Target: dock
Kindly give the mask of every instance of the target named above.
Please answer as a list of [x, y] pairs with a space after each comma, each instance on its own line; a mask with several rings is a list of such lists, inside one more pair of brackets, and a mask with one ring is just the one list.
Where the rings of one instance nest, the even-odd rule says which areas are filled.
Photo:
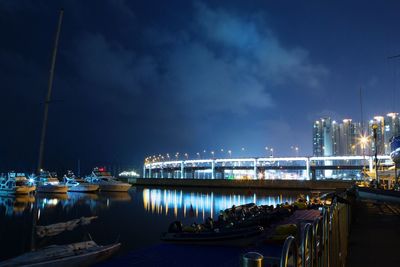
[[[248, 246], [220, 245], [203, 245], [167, 243], [162, 243], [142, 249], [136, 250], [107, 262], [103, 263], [99, 266], [242, 266], [243, 256], [250, 252], [256, 252], [263, 256], [263, 266], [290, 266], [299, 264], [303, 262], [308, 265], [325, 266], [329, 262], [333, 267], [343, 263], [346, 257], [347, 247], [348, 217], [350, 210], [349, 205], [335, 202], [328, 208], [295, 211], [292, 215], [266, 229], [264, 234]], [[276, 242], [267, 241], [272, 235], [275, 227], [283, 224], [296, 224], [298, 230], [296, 236], [289, 236], [284, 240]], [[340, 228], [343, 233], [338, 233]]]
[[354, 215], [349, 242], [349, 251], [348, 255], [347, 266], [351, 267], [364, 266], [362, 267], [373, 266], [400, 266], [399, 246], [400, 236], [400, 204], [363, 199], [354, 204]]

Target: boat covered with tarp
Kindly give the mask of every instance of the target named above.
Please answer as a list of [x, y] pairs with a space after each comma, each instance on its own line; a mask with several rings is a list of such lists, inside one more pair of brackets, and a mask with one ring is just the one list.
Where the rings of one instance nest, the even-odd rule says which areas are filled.
[[99, 245], [92, 241], [84, 241], [82, 242], [73, 243], [65, 245], [51, 245], [38, 250], [25, 253], [17, 257], [1, 262], [0, 263], [0, 267], [25, 266], [56, 266], [60, 267], [65, 266], [89, 266], [102, 261], [113, 255], [120, 247], [122, 243], [118, 243], [107, 245]]

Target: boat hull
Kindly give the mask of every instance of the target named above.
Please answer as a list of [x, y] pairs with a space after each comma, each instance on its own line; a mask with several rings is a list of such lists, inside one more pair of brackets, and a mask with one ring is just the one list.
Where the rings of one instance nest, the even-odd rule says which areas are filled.
[[79, 266], [81, 267], [86, 266], [90, 266], [105, 260], [109, 258], [119, 249], [121, 245], [120, 243], [110, 245], [102, 246], [95, 250], [88, 252], [82, 252], [82, 254], [77, 253], [77, 255], [51, 260], [41, 262], [33, 263], [21, 264], [20, 262], [16, 263], [11, 260], [0, 263], [0, 267], [22, 266], [37, 267], [39, 266], [44, 267], [54, 267], [52, 266], [63, 267]]
[[131, 187], [131, 185], [129, 184], [122, 183], [120, 184], [99, 184], [99, 189], [100, 191], [115, 192], [127, 192]]
[[250, 244], [259, 239], [262, 235], [264, 231], [263, 227], [257, 226], [255, 227], [250, 227], [235, 229], [230, 230], [232, 231], [225, 231], [218, 233], [208, 232], [210, 233], [164, 233], [160, 239], [165, 242], [169, 242], [185, 244], [192, 244], [215, 245], [244, 246]]
[[79, 184], [81, 185], [73, 186], [69, 186], [68, 188], [68, 192], [95, 192], [99, 190], [99, 186], [94, 184]]
[[67, 193], [68, 189], [68, 187], [64, 185], [38, 185], [36, 191], [42, 193]]
[[3, 195], [25, 195], [30, 193], [34, 191], [35, 191], [36, 187], [34, 186], [17, 186], [16, 188], [8, 189], [0, 189], [0, 194]]
[[398, 191], [386, 190], [380, 189], [376, 189], [365, 187], [357, 187], [357, 192], [359, 197], [365, 199], [369, 199], [381, 201], [394, 202], [400, 203], [400, 192]]

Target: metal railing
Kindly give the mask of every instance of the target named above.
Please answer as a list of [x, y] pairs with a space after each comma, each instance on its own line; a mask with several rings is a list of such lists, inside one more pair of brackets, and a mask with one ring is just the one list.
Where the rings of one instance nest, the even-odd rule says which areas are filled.
[[[345, 266], [347, 255], [351, 213], [350, 205], [345, 203], [340, 203], [335, 199], [330, 206], [322, 208], [321, 214], [321, 218], [318, 218], [311, 223], [307, 223], [302, 227], [300, 237], [301, 240], [299, 248], [295, 237], [291, 236], [287, 237], [283, 246], [280, 263], [280, 267], [294, 266], [323, 267], [336, 267]], [[297, 256], [299, 252], [300, 257]]]
[[294, 267], [298, 266], [298, 248], [297, 243], [295, 237], [291, 236], [287, 237], [284, 243], [282, 251], [280, 263], [280, 267], [290, 267], [288, 266]]

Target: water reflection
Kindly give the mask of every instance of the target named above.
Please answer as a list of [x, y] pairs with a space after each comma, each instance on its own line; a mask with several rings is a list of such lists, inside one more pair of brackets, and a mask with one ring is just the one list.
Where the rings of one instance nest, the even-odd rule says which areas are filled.
[[76, 207], [88, 207], [93, 214], [95, 214], [100, 210], [105, 209], [109, 209], [114, 202], [127, 202], [131, 201], [131, 195], [127, 192], [99, 193], [98, 194], [88, 193], [71, 192], [67, 194], [53, 194], [39, 193], [35, 196], [31, 195], [5, 196], [0, 196], [0, 212], [3, 208], [5, 210], [4, 215], [8, 217], [15, 216], [21, 216], [25, 212], [32, 212], [34, 205], [35, 205], [39, 212], [48, 211], [55, 209], [60, 209], [65, 212], [71, 211]]
[[236, 204], [236, 206], [248, 203], [255, 203], [259, 205], [275, 205], [285, 202], [294, 202], [299, 195], [300, 194], [295, 192], [291, 193], [285, 192], [284, 196], [275, 192], [258, 191], [236, 192], [215, 192], [187, 191], [172, 189], [153, 189], [143, 188], [143, 203], [144, 209], [148, 212], [167, 215], [173, 214], [175, 218], [182, 217], [193, 217], [205, 219], [207, 216], [213, 217], [218, 214], [220, 210], [223, 210]]
[[5, 211], [5, 215], [8, 216], [12, 216], [14, 215], [19, 216], [23, 214], [25, 210], [31, 210], [35, 201], [35, 197], [30, 195], [22, 195], [20, 196], [0, 196], [0, 210], [2, 207]]

